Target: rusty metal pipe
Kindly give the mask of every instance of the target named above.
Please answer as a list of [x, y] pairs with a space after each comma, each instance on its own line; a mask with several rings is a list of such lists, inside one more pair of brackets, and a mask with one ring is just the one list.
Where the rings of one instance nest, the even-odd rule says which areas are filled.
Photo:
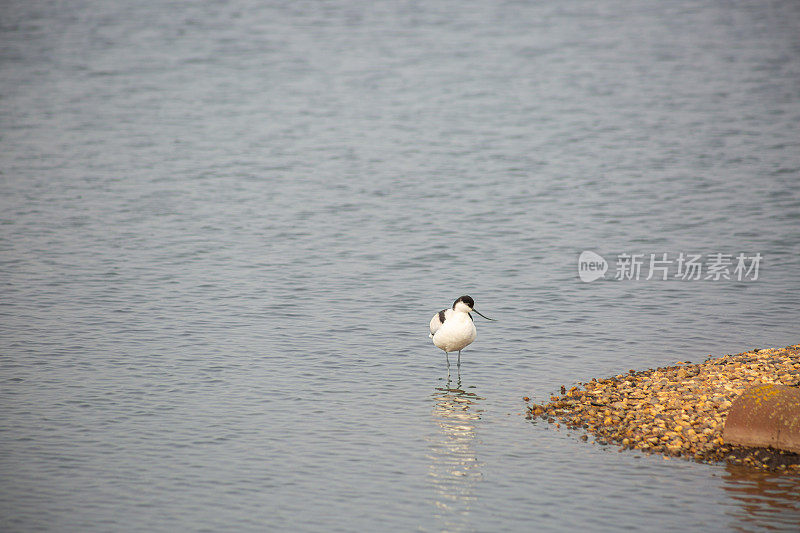
[[730, 407], [724, 427], [723, 438], [726, 443], [755, 447], [771, 447], [777, 449], [800, 453], [800, 388], [768, 384], [756, 386], [746, 390]]

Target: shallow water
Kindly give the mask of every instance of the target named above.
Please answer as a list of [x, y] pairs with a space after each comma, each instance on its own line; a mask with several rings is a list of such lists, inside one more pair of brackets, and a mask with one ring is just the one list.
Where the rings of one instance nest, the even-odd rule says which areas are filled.
[[[800, 521], [800, 481], [735, 469], [646, 456], [582, 442], [577, 434], [525, 420], [523, 395], [542, 401], [560, 385], [704, 356], [798, 343], [800, 251], [800, 9], [796, 2], [668, 2], [472, 3], [439, 1], [420, 4], [212, 2], [32, 2], [7, 2], [0, 20], [0, 283], [0, 403], [0, 527], [6, 531], [205, 530], [531, 530], [794, 530]], [[758, 280], [613, 281], [614, 260], [620, 253], [762, 254]], [[443, 357], [426, 336], [431, 315], [466, 293], [497, 323], [476, 318], [479, 336], [449, 375]], [[595, 250], [611, 263], [605, 280], [581, 283], [576, 260], [582, 250]]]

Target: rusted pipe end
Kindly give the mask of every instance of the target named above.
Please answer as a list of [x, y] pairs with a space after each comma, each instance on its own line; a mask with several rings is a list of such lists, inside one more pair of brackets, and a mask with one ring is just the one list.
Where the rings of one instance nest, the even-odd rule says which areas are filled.
[[723, 439], [727, 443], [753, 447], [768, 447], [800, 453], [800, 388], [770, 384], [756, 386], [746, 390], [730, 407], [723, 432]]

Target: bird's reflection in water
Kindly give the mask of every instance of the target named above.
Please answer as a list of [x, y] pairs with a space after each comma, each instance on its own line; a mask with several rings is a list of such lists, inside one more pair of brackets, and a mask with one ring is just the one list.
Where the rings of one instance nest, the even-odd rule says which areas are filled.
[[478, 405], [482, 398], [461, 384], [460, 370], [455, 381], [448, 375], [446, 387], [438, 387], [432, 396], [434, 400], [433, 419], [439, 429], [438, 433], [430, 439], [431, 461], [429, 476], [436, 494], [436, 504], [435, 515], [442, 523], [442, 529], [449, 530], [469, 529], [469, 512], [475, 499], [474, 492], [475, 486], [481, 479], [481, 464], [476, 457], [476, 429], [481, 417], [481, 410]]
[[733, 530], [748, 531], [764, 528], [768, 530], [783, 531], [800, 531], [800, 478], [789, 475], [757, 471], [744, 466], [726, 465], [726, 473], [723, 477], [723, 488], [741, 507], [734, 514], [736, 521], [731, 525]]

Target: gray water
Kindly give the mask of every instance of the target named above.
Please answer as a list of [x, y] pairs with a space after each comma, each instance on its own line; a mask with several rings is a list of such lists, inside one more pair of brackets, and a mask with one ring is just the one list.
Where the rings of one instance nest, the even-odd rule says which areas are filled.
[[[579, 441], [580, 434], [524, 419], [524, 395], [543, 402], [562, 385], [706, 356], [800, 343], [800, 4], [793, 1], [689, 2], [276, 2], [10, 1], [0, 11], [0, 530], [11, 531], [421, 530], [434, 531], [795, 530], [800, 522], [800, 480], [644, 455]], [[603, 280], [581, 283], [576, 260], [583, 249], [600, 253], [612, 264], [619, 253], [762, 254], [758, 280]], [[464, 293], [493, 321], [476, 318], [479, 337], [449, 374], [442, 353], [427, 339], [429, 318]]]

